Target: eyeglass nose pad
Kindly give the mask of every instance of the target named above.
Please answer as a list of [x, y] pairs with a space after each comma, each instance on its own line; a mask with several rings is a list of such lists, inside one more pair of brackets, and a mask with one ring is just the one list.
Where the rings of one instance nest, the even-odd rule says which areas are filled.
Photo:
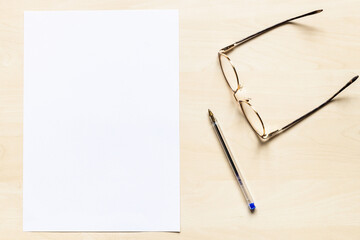
[[242, 88], [240, 88], [235, 91], [234, 91], [233, 95], [235, 99], [237, 102], [241, 101], [245, 101], [248, 102], [252, 99], [248, 97], [247, 98], [247, 93], [246, 88], [245, 90], [242, 86]]

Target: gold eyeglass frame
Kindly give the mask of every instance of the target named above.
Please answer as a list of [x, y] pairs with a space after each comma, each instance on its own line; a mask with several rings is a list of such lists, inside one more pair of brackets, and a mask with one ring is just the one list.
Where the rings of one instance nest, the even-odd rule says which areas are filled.
[[[265, 126], [263, 121], [259, 114], [251, 104], [249, 98], [243, 98], [245, 97], [238, 98], [237, 95], [243, 87], [240, 83], [238, 75], [235, 67], [233, 63], [227, 54], [239, 46], [250, 40], [251, 40], [265, 33], [289, 22], [293, 20], [301, 18], [307, 16], [319, 13], [324, 10], [320, 9], [295, 17], [286, 20], [274, 25], [254, 34], [234, 43], [223, 48], [218, 52], [218, 56], [221, 69], [225, 79], [228, 85], [232, 91], [235, 99], [239, 104], [242, 111], [247, 121], [253, 130], [261, 140], [268, 140], [292, 127], [293, 126], [306, 118], [326, 105], [333, 99], [341, 92], [356, 80], [358, 76], [353, 77], [350, 81], [331, 97], [326, 101], [314, 109], [302, 116], [283, 127], [274, 131], [267, 133], [266, 132]], [[221, 57], [224, 57], [230, 64], [235, 74], [236, 78], [237, 85], [236, 89], [233, 88], [227, 78], [222, 65]], [[247, 104], [257, 116], [259, 121], [262, 126], [262, 133], [259, 133], [255, 128], [249, 119], [244, 109], [243, 104]]]

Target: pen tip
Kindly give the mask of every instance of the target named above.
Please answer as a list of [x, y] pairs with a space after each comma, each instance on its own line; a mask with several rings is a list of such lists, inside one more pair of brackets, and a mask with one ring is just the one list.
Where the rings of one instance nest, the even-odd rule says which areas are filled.
[[209, 108], [208, 110], [209, 116], [211, 116], [212, 118], [213, 114]]
[[210, 109], [208, 109], [209, 117], [212, 123], [213, 121], [213, 123], [216, 122], [216, 120], [213, 114]]

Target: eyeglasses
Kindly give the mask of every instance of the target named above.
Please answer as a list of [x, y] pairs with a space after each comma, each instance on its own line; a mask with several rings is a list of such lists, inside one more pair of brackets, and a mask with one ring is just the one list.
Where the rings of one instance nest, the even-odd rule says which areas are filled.
[[251, 104], [250, 99], [239, 96], [239, 94], [243, 87], [239, 80], [238, 74], [230, 58], [226, 54], [248, 41], [253, 39], [265, 33], [289, 22], [303, 17], [308, 16], [322, 12], [324, 10], [316, 10], [281, 22], [252, 35], [234, 43], [223, 48], [218, 52], [219, 61], [223, 74], [228, 85], [232, 91], [235, 99], [239, 104], [242, 111], [247, 121], [256, 134], [263, 140], [267, 140], [283, 132], [298, 123], [312, 114], [326, 105], [340, 93], [351, 84], [359, 77], [357, 76], [353, 77], [350, 81], [330, 98], [319, 106], [302, 116], [283, 127], [274, 131], [267, 133], [265, 126], [262, 119], [259, 114]]

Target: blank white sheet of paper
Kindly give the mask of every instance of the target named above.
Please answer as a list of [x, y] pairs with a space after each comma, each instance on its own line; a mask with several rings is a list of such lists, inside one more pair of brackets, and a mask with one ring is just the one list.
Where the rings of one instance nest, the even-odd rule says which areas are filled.
[[180, 231], [179, 133], [179, 59], [178, 10], [122, 10], [118, 11], [29, 11], [24, 13], [24, 95], [23, 180], [23, 231]]

